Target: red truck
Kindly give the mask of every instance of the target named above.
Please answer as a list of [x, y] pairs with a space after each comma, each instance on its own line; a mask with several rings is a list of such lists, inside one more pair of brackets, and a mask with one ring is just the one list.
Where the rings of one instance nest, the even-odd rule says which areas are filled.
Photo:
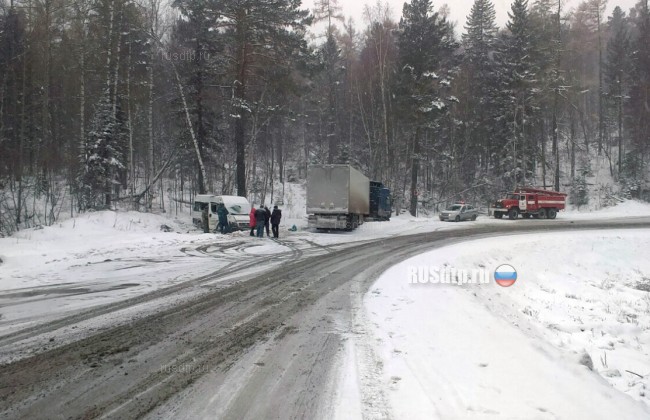
[[559, 192], [547, 190], [530, 188], [518, 188], [512, 193], [506, 194], [505, 198], [496, 201], [490, 210], [493, 212], [495, 218], [500, 219], [507, 214], [510, 220], [517, 219], [520, 213], [524, 219], [532, 217], [542, 219], [555, 219], [559, 210], [565, 209], [567, 194]]

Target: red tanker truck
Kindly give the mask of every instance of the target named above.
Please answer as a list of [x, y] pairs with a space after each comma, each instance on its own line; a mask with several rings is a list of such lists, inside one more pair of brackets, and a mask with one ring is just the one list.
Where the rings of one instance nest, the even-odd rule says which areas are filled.
[[559, 192], [547, 190], [530, 188], [517, 188], [514, 192], [506, 194], [505, 198], [497, 200], [490, 209], [496, 219], [501, 219], [505, 214], [512, 220], [517, 219], [520, 214], [524, 218], [530, 218], [530, 217], [542, 219], [555, 219], [557, 215], [558, 211], [565, 209], [567, 194]]

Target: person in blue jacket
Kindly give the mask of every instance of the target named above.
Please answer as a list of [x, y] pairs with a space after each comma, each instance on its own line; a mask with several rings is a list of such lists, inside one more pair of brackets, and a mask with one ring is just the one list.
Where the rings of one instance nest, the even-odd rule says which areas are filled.
[[227, 233], [228, 231], [228, 222], [227, 217], [229, 213], [227, 209], [224, 204], [219, 204], [217, 209], [217, 213], [219, 222], [218, 228], [219, 228], [221, 234]]

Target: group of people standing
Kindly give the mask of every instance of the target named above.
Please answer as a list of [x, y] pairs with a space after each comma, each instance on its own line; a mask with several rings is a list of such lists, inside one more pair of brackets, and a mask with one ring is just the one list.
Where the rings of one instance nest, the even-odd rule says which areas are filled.
[[249, 215], [251, 231], [250, 232], [250, 236], [256, 236], [260, 238], [264, 237], [264, 229], [268, 238], [270, 235], [269, 226], [270, 224], [274, 239], [275, 238], [279, 238], [279, 226], [282, 216], [281, 211], [276, 204], [271, 212], [268, 207], [262, 206], [257, 209], [253, 206]]

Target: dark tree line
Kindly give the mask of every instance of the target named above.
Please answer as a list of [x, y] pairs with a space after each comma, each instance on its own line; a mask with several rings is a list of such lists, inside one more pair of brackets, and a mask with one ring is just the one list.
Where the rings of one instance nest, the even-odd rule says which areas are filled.
[[625, 194], [642, 194], [647, 187], [650, 150], [650, 14], [646, 0], [627, 12], [619, 8], [606, 17], [607, 0], [586, 0], [568, 11], [561, 0], [514, 0], [506, 27], [497, 28], [492, 1], [476, 0], [462, 31], [447, 22], [447, 8], [436, 10], [430, 0], [406, 1], [400, 17], [394, 17], [381, 1], [367, 8], [362, 26], [343, 18], [338, 0], [319, 0], [311, 13], [295, 0], [175, 0], [170, 6], [157, 0], [5, 0], [0, 6], [0, 232], [7, 233], [28, 225], [53, 223], [61, 213], [120, 206], [138, 210], [164, 210], [172, 202], [177, 210], [196, 193], [240, 194], [260, 203], [278, 196], [277, 185], [302, 180], [309, 163], [350, 163], [392, 188], [396, 207], [429, 211], [444, 202], [462, 197], [484, 201], [498, 192], [519, 185], [546, 186], [581, 194], [595, 162], [605, 162]]

